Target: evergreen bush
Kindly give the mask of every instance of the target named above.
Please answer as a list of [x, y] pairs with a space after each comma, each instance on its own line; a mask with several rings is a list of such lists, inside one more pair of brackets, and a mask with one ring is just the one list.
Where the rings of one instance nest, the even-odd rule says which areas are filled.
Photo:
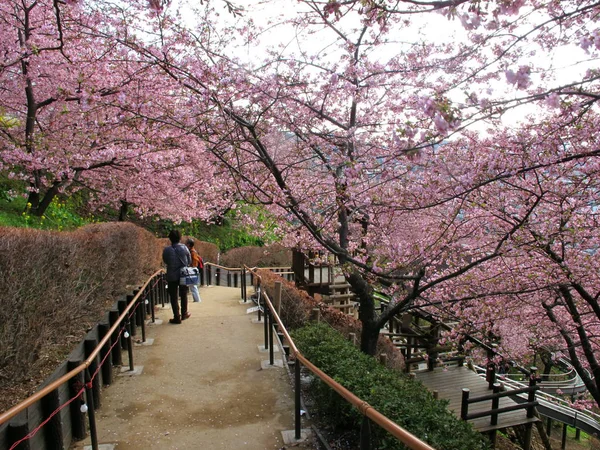
[[[293, 339], [304, 356], [340, 384], [396, 423], [436, 449], [453, 450], [479, 450], [488, 448], [488, 442], [467, 423], [458, 418], [446, 408], [448, 402], [434, 399], [432, 394], [419, 382], [398, 371], [387, 369], [375, 359], [362, 353], [335, 330], [323, 323], [314, 323], [293, 331]], [[314, 397], [319, 413], [326, 417], [328, 422], [339, 428], [360, 429], [362, 415], [353, 407], [328, 386], [316, 377], [311, 384], [311, 393]], [[372, 432], [376, 443], [375, 448], [390, 450], [408, 448], [381, 427], [371, 426]]]

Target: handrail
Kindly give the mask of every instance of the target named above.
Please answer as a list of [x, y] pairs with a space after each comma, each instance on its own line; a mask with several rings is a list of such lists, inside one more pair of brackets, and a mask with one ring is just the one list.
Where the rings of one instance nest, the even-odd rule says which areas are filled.
[[[296, 346], [276, 311], [271, 301], [265, 291], [260, 290], [272, 314], [279, 326], [279, 330], [284, 336], [290, 347], [290, 354], [302, 363], [307, 368], [346, 400], [358, 409], [360, 413], [369, 418], [374, 422], [389, 432], [412, 450], [436, 450], [379, 412], [370, 405], [345, 388], [330, 377], [313, 364], [305, 357], [302, 354]], [[246, 270], [251, 271], [258, 280], [262, 282], [261, 276], [254, 270], [245, 266]]]
[[[214, 267], [219, 268], [230, 271], [241, 271], [244, 269], [239, 267], [234, 268], [223, 266], [215, 263], [209, 262], [205, 262], [204, 265], [210, 265]], [[278, 269], [288, 269], [291, 267], [289, 266], [278, 266], [262, 267], [258, 267], [250, 268], [246, 266], [243, 267], [245, 268], [252, 271], [253, 271], [258, 268], [259, 269], [269, 270]], [[288, 273], [293, 273], [291, 272], [285, 272]]]
[[[577, 414], [588, 418], [600, 424], [600, 415], [588, 410], [581, 410], [573, 408], [568, 401], [550, 394], [539, 390], [536, 394], [539, 401], [543, 401], [563, 408], [570, 414], [575, 415]], [[507, 377], [503, 374], [497, 378], [503, 383], [505, 387], [515, 390], [527, 386], [526, 384], [519, 381], [513, 380]], [[485, 373], [485, 368], [473, 364], [474, 371], [479, 375], [483, 377]]]
[[215, 263], [209, 262], [205, 262], [204, 264], [205, 266], [208, 265], [218, 268], [230, 271], [240, 271], [243, 269], [241, 268], [232, 268], [220, 265]]
[[81, 364], [21, 402], [8, 410], [0, 414], [0, 426], [17, 415], [36, 402], [40, 400], [48, 394], [56, 389], [85, 370], [90, 367], [101, 350], [111, 338], [113, 334], [119, 327], [128, 314], [151, 281], [156, 276], [165, 271], [161, 269], [157, 271], [148, 279], [129, 303], [113, 325], [91, 353]]

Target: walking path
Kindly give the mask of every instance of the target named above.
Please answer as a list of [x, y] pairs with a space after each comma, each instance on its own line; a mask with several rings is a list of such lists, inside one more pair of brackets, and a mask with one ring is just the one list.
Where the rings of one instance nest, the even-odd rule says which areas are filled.
[[[261, 369], [261, 362], [270, 360], [268, 353], [258, 349], [264, 344], [264, 329], [262, 324], [255, 323], [257, 314], [246, 314], [246, 309], [253, 304], [240, 304], [240, 292], [239, 288], [203, 287], [200, 291], [202, 303], [188, 303], [192, 316], [180, 325], [169, 324], [168, 319], [172, 316], [170, 307], [158, 308], [157, 317], [164, 323], [147, 327], [147, 340], [154, 339], [153, 345], [137, 345], [134, 349], [134, 365], [144, 367], [140, 376], [118, 376], [110, 387], [104, 389], [101, 408], [96, 412], [98, 439], [102, 449], [132, 450], [199, 449], [222, 450], [241, 449], [258, 450], [286, 448], [281, 431], [294, 429], [294, 394], [286, 370], [275, 366]], [[75, 449], [90, 448], [90, 437], [71, 447]], [[294, 449], [313, 449], [310, 444], [299, 445], [294, 443]], [[126, 352], [123, 365], [128, 369]]]

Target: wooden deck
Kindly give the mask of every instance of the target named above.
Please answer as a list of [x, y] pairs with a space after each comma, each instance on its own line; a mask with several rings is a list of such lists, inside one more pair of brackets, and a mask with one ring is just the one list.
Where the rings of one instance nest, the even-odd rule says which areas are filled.
[[[430, 371], [415, 372], [416, 378], [422, 382], [430, 391], [438, 391], [438, 398], [449, 400], [448, 409], [459, 417], [461, 411], [462, 389], [466, 388], [470, 389], [470, 397], [473, 398], [491, 394], [492, 392], [488, 387], [488, 382], [466, 367], [451, 367], [445, 371], [441, 368]], [[498, 415], [498, 425], [490, 425], [491, 416], [468, 420], [478, 432], [485, 432], [540, 421], [536, 418], [527, 418], [525, 409], [505, 413]], [[491, 410], [491, 400], [469, 405], [469, 414], [487, 410]], [[517, 403], [508, 397], [500, 398], [499, 407], [501, 408], [515, 405]]]

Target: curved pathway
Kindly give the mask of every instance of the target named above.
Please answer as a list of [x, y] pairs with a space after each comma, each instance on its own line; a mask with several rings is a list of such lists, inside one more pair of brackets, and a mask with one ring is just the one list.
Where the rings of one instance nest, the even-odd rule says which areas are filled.
[[[110, 387], [104, 389], [101, 408], [96, 412], [99, 444], [101, 449], [133, 450], [196, 449], [224, 450], [239, 449], [261, 450], [285, 448], [281, 431], [294, 429], [294, 395], [286, 370], [280, 367], [261, 368], [261, 362], [269, 359], [268, 353], [259, 351], [259, 346], [264, 343], [264, 325], [255, 323], [257, 314], [245, 314], [252, 303], [240, 304], [240, 288], [201, 287], [202, 303], [188, 303], [192, 316], [180, 325], [168, 324], [171, 314], [170, 306], [157, 307], [157, 318], [164, 322], [147, 327], [147, 340], [154, 338], [153, 345], [137, 345], [134, 349], [134, 365], [144, 367], [140, 376], [118, 376]], [[72, 449], [91, 448], [89, 436], [86, 440], [75, 444]], [[314, 448], [309, 444], [293, 444], [294, 448], [303, 449]], [[123, 356], [127, 370], [127, 352]], [[135, 337], [141, 340], [141, 332]]]

